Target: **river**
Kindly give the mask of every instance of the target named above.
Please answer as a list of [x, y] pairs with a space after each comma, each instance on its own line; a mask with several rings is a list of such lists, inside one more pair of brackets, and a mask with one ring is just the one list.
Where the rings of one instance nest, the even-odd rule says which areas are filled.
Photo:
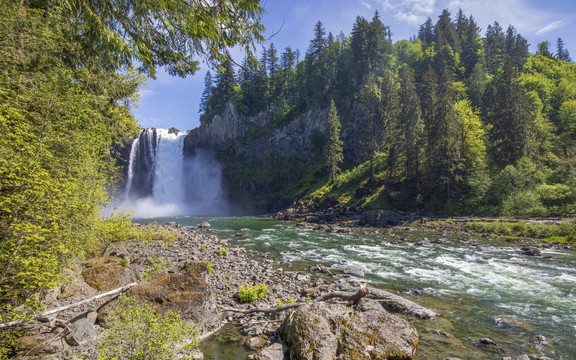
[[[309, 264], [323, 264], [337, 272], [343, 265], [359, 265], [365, 267], [367, 275], [363, 280], [373, 286], [405, 294], [410, 300], [439, 311], [442, 315], [437, 320], [413, 321], [421, 336], [416, 359], [440, 359], [444, 357], [458, 357], [464, 359], [498, 359], [503, 356], [517, 356], [525, 354], [553, 359], [576, 359], [576, 251], [544, 249], [541, 257], [523, 256], [517, 247], [505, 242], [496, 242], [481, 238], [443, 236], [434, 232], [406, 231], [383, 229], [360, 229], [352, 233], [338, 234], [309, 230], [286, 223], [258, 217], [174, 217], [135, 220], [139, 222], [156, 221], [161, 224], [173, 220], [183, 225], [196, 225], [202, 221], [208, 221], [216, 234], [246, 248], [269, 253], [286, 270], [303, 268]], [[206, 359], [235, 360], [245, 359], [246, 349], [231, 340], [234, 329], [228, 329], [221, 337], [204, 345]], [[481, 338], [490, 338], [508, 352], [504, 355], [474, 346], [471, 344]], [[550, 344], [546, 346], [533, 342], [534, 336], [544, 336]], [[516, 322], [513, 327], [505, 322], [508, 318]]]

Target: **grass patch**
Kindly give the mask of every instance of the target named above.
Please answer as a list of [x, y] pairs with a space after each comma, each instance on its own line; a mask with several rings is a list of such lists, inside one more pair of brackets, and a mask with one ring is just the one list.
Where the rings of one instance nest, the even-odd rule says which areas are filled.
[[464, 227], [465, 230], [477, 233], [485, 233], [497, 236], [511, 236], [531, 238], [564, 243], [576, 244], [576, 225], [568, 222], [563, 222], [559, 224], [543, 223], [534, 223], [525, 221], [511, 222], [494, 222], [477, 221], [473, 222], [467, 222]]

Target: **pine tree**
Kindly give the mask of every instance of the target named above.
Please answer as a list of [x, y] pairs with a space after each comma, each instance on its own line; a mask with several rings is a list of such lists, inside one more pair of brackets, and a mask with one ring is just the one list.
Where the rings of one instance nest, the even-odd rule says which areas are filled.
[[204, 82], [205, 86], [204, 90], [201, 96], [201, 99], [199, 107], [199, 113], [206, 113], [210, 111], [208, 107], [208, 103], [212, 95], [213, 89], [212, 77], [210, 71], [207, 71]]
[[310, 43], [308, 53], [312, 56], [312, 60], [315, 61], [319, 59], [323, 49], [326, 45], [326, 33], [323, 25], [321, 21], [318, 21], [315, 26], [314, 31], [314, 39]]
[[491, 109], [492, 127], [490, 134], [490, 138], [492, 146], [491, 151], [492, 157], [496, 164], [503, 168], [507, 165], [516, 164], [521, 158], [530, 155], [531, 139], [533, 127], [533, 122], [529, 107], [527, 96], [520, 81], [518, 71], [514, 63], [510, 58], [506, 58], [503, 64], [501, 71], [494, 80], [494, 90], [493, 101]]
[[428, 17], [425, 23], [420, 26], [418, 33], [418, 39], [422, 40], [423, 45], [429, 45], [434, 42], [436, 41], [433, 23], [430, 17]]
[[501, 60], [504, 53], [505, 45], [505, 36], [502, 28], [497, 21], [492, 25], [488, 25], [485, 37], [485, 56], [486, 68], [489, 73], [495, 74], [500, 65]]
[[404, 159], [404, 166], [400, 167], [404, 169], [406, 182], [418, 184], [420, 173], [420, 156], [422, 133], [422, 125], [420, 113], [420, 103], [416, 91], [414, 75], [411, 70], [407, 65], [403, 65], [399, 70], [399, 90], [400, 110], [398, 116], [398, 124], [400, 128], [400, 141], [393, 141], [393, 146], [398, 147], [399, 159]]
[[471, 16], [468, 21], [468, 23], [462, 42], [462, 52], [461, 57], [463, 65], [465, 69], [465, 76], [466, 78], [470, 76], [477, 64], [484, 64], [484, 57], [482, 41], [479, 36], [479, 32], [480, 30], [473, 17]]
[[327, 139], [324, 150], [325, 164], [328, 169], [331, 181], [333, 182], [340, 170], [339, 167], [343, 160], [343, 142], [341, 139], [341, 126], [334, 100], [331, 100], [330, 108], [327, 121]]
[[278, 60], [279, 60], [277, 51], [274, 45], [274, 43], [271, 43], [267, 51], [268, 73], [270, 77], [274, 77], [276, 74], [279, 68]]
[[563, 40], [559, 37], [557, 40], [557, 48], [556, 57], [561, 60], [570, 62], [572, 61], [570, 57], [569, 53], [567, 49], [565, 49]]
[[513, 26], [509, 26], [506, 33], [505, 46], [505, 53], [514, 63], [519, 69], [521, 69], [529, 55], [528, 48], [528, 44], [527, 40], [520, 35]]
[[374, 157], [384, 149], [386, 133], [386, 127], [380, 113], [380, 104], [381, 92], [371, 73], [359, 95], [360, 102], [363, 106], [362, 113], [362, 122], [359, 137], [361, 155], [367, 157], [370, 161], [370, 169], [371, 179], [374, 179], [373, 166]]
[[217, 104], [224, 104], [230, 100], [232, 100], [234, 96], [235, 82], [234, 71], [231, 59], [226, 59], [220, 66], [217, 73], [216, 78], [216, 86], [214, 92], [214, 97]]
[[402, 151], [398, 151], [398, 146], [391, 146], [394, 141], [402, 141], [402, 133], [398, 118], [400, 110], [399, 90], [398, 85], [393, 73], [388, 69], [382, 78], [379, 114], [384, 128], [384, 148], [388, 153], [388, 165], [390, 172], [390, 177], [395, 178], [398, 170], [401, 170], [396, 165], [401, 162]]

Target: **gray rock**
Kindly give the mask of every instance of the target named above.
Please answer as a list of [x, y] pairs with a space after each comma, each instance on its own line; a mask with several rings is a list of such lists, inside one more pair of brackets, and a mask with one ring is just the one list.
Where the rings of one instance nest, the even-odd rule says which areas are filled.
[[255, 354], [248, 358], [254, 360], [284, 360], [284, 355], [283, 346], [279, 343], [275, 343], [259, 351]]
[[418, 335], [415, 328], [405, 320], [397, 316], [387, 313], [379, 303], [371, 300], [362, 300], [362, 311], [356, 311], [352, 308], [341, 304], [317, 303], [308, 304], [299, 308], [284, 320], [279, 330], [280, 337], [284, 340], [291, 353], [292, 358], [307, 360], [326, 360], [338, 358], [358, 360], [380, 358], [384, 359], [388, 358], [393, 354], [396, 360], [411, 359], [418, 343]]
[[256, 336], [258, 337], [253, 337], [248, 339], [245, 344], [247, 347], [253, 350], [257, 350], [262, 348], [265, 344], [267, 340], [267, 339], [261, 336]]
[[499, 326], [512, 327], [516, 328], [529, 330], [533, 328], [528, 324], [524, 322], [513, 316], [507, 315], [500, 315], [493, 318], [494, 322]]
[[41, 356], [43, 359], [48, 357], [49, 355], [58, 353], [63, 350], [65, 345], [56, 337], [54, 337], [50, 334], [43, 334], [33, 331], [35, 332], [27, 332], [16, 341], [15, 350], [17, 356]]
[[262, 246], [267, 247], [271, 247], [271, 244], [268, 242], [266, 242], [262, 244]]
[[350, 266], [346, 266], [342, 269], [343, 273], [357, 277], [364, 277], [366, 269], [361, 266], [355, 265], [348, 265]]
[[[71, 333], [66, 336], [65, 339], [66, 343], [72, 346], [76, 346], [80, 345], [83, 346], [92, 341], [96, 339], [97, 335], [92, 321], [94, 317], [93, 312], [88, 312], [90, 313], [85, 313], [73, 319], [68, 327]], [[90, 315], [90, 318], [87, 317]]]
[[211, 225], [206, 221], [201, 222], [198, 226], [200, 228], [206, 229], [211, 227]]

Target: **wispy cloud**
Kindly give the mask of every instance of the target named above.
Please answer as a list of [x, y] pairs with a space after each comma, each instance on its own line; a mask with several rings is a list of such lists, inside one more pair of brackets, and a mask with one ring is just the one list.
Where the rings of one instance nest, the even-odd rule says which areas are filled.
[[418, 25], [425, 21], [425, 19], [433, 14], [435, 10], [437, 0], [377, 0], [377, 2], [383, 10], [392, 12], [395, 19], [413, 26]]
[[539, 36], [555, 30], [560, 28], [567, 24], [567, 22], [562, 20], [558, 20], [560, 21], [555, 21], [542, 28], [535, 33], [535, 35]]
[[364, 0], [359, 0], [360, 3], [366, 7], [371, 10], [372, 9], [372, 5], [371, 4]]

